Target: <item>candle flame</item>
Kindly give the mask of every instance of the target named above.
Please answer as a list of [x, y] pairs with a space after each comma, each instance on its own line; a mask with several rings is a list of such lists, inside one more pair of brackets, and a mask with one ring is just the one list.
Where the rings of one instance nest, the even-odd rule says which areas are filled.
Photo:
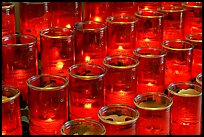
[[50, 118], [45, 121], [50, 122], [55, 121], [51, 118]]
[[149, 10], [149, 8], [147, 7], [145, 7], [144, 10]]
[[62, 63], [64, 62], [59, 61], [61, 62], [57, 62], [56, 66], [58, 70], [62, 69], [64, 64]]
[[86, 56], [85, 59], [86, 62], [88, 63], [90, 60], [90, 56]]
[[90, 103], [88, 103], [84, 105], [84, 108], [91, 108], [92, 104]]
[[150, 42], [150, 39], [146, 38], [143, 40], [146, 42]]
[[97, 16], [94, 18], [94, 21], [101, 22], [101, 18]]
[[147, 85], [148, 86], [153, 86], [153, 84], [149, 82]]
[[118, 47], [119, 50], [123, 50], [123, 47], [121, 46]]
[[71, 28], [71, 25], [69, 24], [66, 25], [67, 28]]
[[2, 135], [6, 135], [6, 131], [2, 131]]

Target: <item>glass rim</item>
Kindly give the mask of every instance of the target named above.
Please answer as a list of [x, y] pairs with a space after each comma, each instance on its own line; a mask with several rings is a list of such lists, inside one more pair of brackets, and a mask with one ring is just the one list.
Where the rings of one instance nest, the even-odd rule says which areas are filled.
[[18, 37], [16, 36], [23, 37], [28, 36], [33, 39], [33, 41], [28, 43], [14, 44], [6, 44], [2, 41], [2, 47], [3, 46], [21, 46], [34, 45], [36, 43], [37, 43], [38, 40], [36, 36], [29, 34], [7, 34], [3, 36], [2, 35], [2, 40], [5, 39], [3, 38], [10, 37]]
[[5, 3], [9, 3], [11, 5], [2, 5], [2, 9], [4, 9], [2, 10], [14, 8], [15, 4], [16, 3], [8, 2], [2, 2], [2, 4]]
[[[138, 22], [138, 20], [135, 16], [125, 15], [111, 15], [113, 16], [109, 16], [106, 18], [106, 22], [112, 24], [134, 24]], [[126, 22], [122, 21], [114, 21], [115, 18], [119, 19], [118, 18], [124, 19], [123, 18], [127, 19], [131, 19], [133, 21], [124, 21]]]
[[[118, 69], [128, 69], [136, 67], [139, 65], [139, 61], [133, 57], [132, 56], [124, 55], [109, 55], [111, 56], [107, 56], [103, 59], [103, 63], [106, 67]], [[127, 58], [135, 62], [133, 65], [121, 66], [111, 65], [107, 63], [107, 59], [112, 59], [113, 58]]]
[[[156, 10], [163, 13], [165, 13], [172, 12], [170, 13], [179, 12], [184, 12], [185, 9], [181, 6], [177, 6], [180, 8], [178, 9], [165, 9], [165, 6], [161, 6]], [[163, 10], [163, 8], [164, 8], [164, 9]]]
[[[161, 43], [163, 48], [176, 51], [186, 51], [193, 50], [194, 46], [194, 45], [189, 42], [185, 40], [178, 39], [175, 39], [171, 40], [165, 40]], [[184, 49], [179, 48], [175, 48], [167, 46], [166, 47], [166, 43], [170, 43], [168, 42], [175, 42], [173, 43], [181, 42], [185, 43], [189, 45], [191, 45], [191, 47], [187, 48], [182, 48]]]
[[196, 76], [196, 80], [201, 86], [202, 84], [202, 80], [199, 79], [202, 78], [202, 73], [200, 73]]
[[[172, 105], [173, 103], [173, 99], [165, 94], [164, 93], [156, 92], [147, 92], [139, 94], [134, 98], [134, 102], [135, 106], [141, 109], [148, 110], [156, 110], [156, 111], [169, 109]], [[148, 95], [154, 95], [161, 96], [169, 100], [169, 102], [167, 106], [161, 107], [155, 108], [157, 107], [153, 108], [149, 108], [141, 107], [137, 102], [137, 98], [141, 96], [147, 96]]]
[[[2, 103], [6, 103], [16, 99], [20, 94], [20, 90], [17, 88], [13, 86], [7, 85], [2, 85], [2, 88], [5, 89], [5, 88], [10, 89], [17, 91], [17, 93], [13, 96], [8, 98], [8, 97], [4, 99], [2, 97]], [[2, 90], [2, 92], [3, 92], [3, 91]]]
[[[134, 55], [145, 58], [159, 58], [163, 57], [167, 55], [167, 52], [161, 49], [162, 48], [158, 48], [154, 47], [156, 48], [152, 47], [140, 47], [135, 49], [134, 48], [133, 53]], [[137, 52], [140, 50], [142, 50], [143, 49], [148, 49], [160, 51], [164, 54], [156, 55], [151, 55], [153, 54], [147, 55], [143, 55]]]
[[[167, 89], [172, 95], [176, 95], [182, 97], [197, 97], [202, 96], [202, 87], [200, 85], [188, 82], [174, 82], [170, 84], [169, 84], [167, 88]], [[187, 85], [196, 87], [200, 89], [201, 89], [201, 90], [200, 94], [196, 94], [196, 95], [193, 94], [189, 95], [183, 94], [179, 94], [171, 90], [170, 88], [174, 86], [175, 85], [185, 85], [189, 86]]]
[[[111, 104], [104, 106], [99, 109], [98, 114], [98, 118], [105, 123], [107, 123], [113, 125], [125, 125], [130, 124], [136, 122], [139, 117], [140, 114], [138, 110], [133, 107], [126, 104]], [[121, 108], [123, 108], [128, 109], [136, 114], [137, 115], [133, 117], [133, 119], [126, 121], [121, 122], [115, 121], [115, 122], [107, 120], [102, 117], [101, 111], [108, 110], [112, 107]]]
[[[81, 63], [82, 64], [75, 64], [70, 67], [69, 66], [68, 72], [72, 77], [85, 80], [90, 80], [102, 78], [106, 73], [106, 69], [102, 66], [97, 64]], [[76, 68], [80, 67], [81, 66], [90, 66], [99, 68], [102, 72], [102, 73], [97, 75], [91, 76], [83, 76], [72, 73], [71, 71]]]
[[[67, 78], [60, 75], [54, 74], [42, 74], [38, 75], [35, 75], [31, 77], [26, 80], [26, 83], [28, 87], [36, 90], [45, 91], [49, 91], [62, 89], [66, 87], [69, 83], [69, 80]], [[52, 78], [53, 77], [58, 78], [64, 81], [64, 84], [59, 86], [51, 87], [47, 87], [47, 88], [35, 86], [30, 83], [40, 78], [42, 77], [48, 77]]]
[[[192, 5], [188, 5], [187, 1], [186, 3], [185, 1], [183, 5], [184, 7], [193, 8], [201, 8], [202, 10], [202, 6]], [[202, 2], [201, 1], [201, 3], [202, 3]]]
[[[65, 39], [73, 37], [75, 35], [75, 31], [70, 28], [58, 26], [54, 26], [52, 27], [44, 28], [40, 30], [40, 36], [48, 38], [57, 39], [62, 38], [60, 39]], [[61, 29], [61, 30], [65, 29], [67, 31], [71, 32], [71, 34], [64, 36], [54, 36], [45, 34], [43, 33], [50, 32], [50, 30], [56, 30], [57, 29]]]
[[[135, 16], [145, 18], [163, 18], [164, 16], [164, 14], [160, 12], [152, 10], [140, 10], [135, 12]], [[143, 12], [156, 13], [160, 15], [151, 15], [153, 16], [149, 15], [142, 15], [139, 13]]]
[[61, 129], [61, 133], [62, 135], [66, 135], [64, 131], [64, 130], [68, 125], [72, 125], [73, 122], [80, 123], [78, 122], [85, 123], [86, 123], [86, 121], [89, 121], [87, 122], [95, 124], [99, 125], [99, 128], [100, 126], [102, 130], [102, 134], [99, 135], [105, 135], [106, 131], [106, 129], [104, 125], [98, 121], [94, 119], [90, 118], [86, 118], [88, 117], [84, 118], [78, 118], [68, 121], [67, 121], [62, 125]]
[[186, 40], [188, 41], [195, 42], [202, 42], [202, 39], [197, 40], [191, 39], [189, 38], [193, 37], [192, 38], [197, 35], [201, 35], [201, 39], [202, 37], [202, 33], [195, 33], [191, 34], [187, 34], [186, 36]]
[[[74, 29], [76, 29], [78, 31], [92, 31], [99, 30], [103, 30], [107, 29], [107, 25], [106, 24], [102, 22], [92, 21], [84, 21], [80, 22], [76, 22], [74, 25]], [[96, 24], [103, 25], [103, 27], [95, 28], [88, 28], [86, 29], [77, 27], [77, 25], [79, 25], [80, 24], [84, 24], [82, 25], [87, 24]]]

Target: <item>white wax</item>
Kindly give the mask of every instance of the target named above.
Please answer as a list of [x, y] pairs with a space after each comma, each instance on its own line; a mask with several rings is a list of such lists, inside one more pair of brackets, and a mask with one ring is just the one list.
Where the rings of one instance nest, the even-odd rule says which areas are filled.
[[119, 116], [115, 114], [114, 115], [104, 116], [102, 117], [107, 120], [107, 119], [111, 118], [109, 119], [113, 119], [114, 122], [125, 122], [126, 120], [124, 119], [128, 118], [132, 118], [132, 117], [121, 115], [123, 116]]
[[178, 93], [178, 94], [182, 94], [195, 95], [199, 95], [201, 93], [196, 90], [194, 89], [190, 89], [184, 90], [186, 89], [181, 89]]

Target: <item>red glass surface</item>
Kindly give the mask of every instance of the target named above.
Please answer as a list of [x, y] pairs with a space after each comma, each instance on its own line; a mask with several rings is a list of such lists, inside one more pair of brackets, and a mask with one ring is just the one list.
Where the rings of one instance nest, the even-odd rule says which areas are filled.
[[165, 88], [165, 57], [167, 53], [163, 50], [158, 48], [148, 48], [143, 47], [139, 48], [136, 48], [133, 53], [134, 53], [136, 59], [137, 58], [139, 62], [139, 64], [137, 70], [137, 86], [136, 94], [139, 94], [147, 92], [163, 92]]
[[98, 112], [99, 121], [105, 126], [106, 130], [106, 135], [136, 135], [136, 131], [137, 121], [139, 116], [139, 112], [132, 107], [122, 104], [110, 104], [112, 105], [103, 106]]
[[136, 70], [139, 63], [138, 60], [135, 59], [130, 56], [114, 55], [116, 56], [107, 56], [104, 60], [104, 64], [106, 68], [107, 72], [106, 76], [105, 77], [105, 105], [114, 104], [126, 104], [130, 106], [134, 106], [133, 100], [136, 94]]
[[105, 22], [105, 21], [107, 17], [112, 15], [113, 2], [84, 2], [84, 16], [83, 21], [92, 21]]
[[163, 6], [159, 8], [158, 7], [158, 11], [164, 14], [163, 33], [163, 40], [178, 39], [183, 39], [184, 37], [184, 8], [181, 6], [174, 6], [170, 5], [172, 6]]
[[135, 98], [134, 101], [136, 108], [139, 112], [140, 114], [138, 121], [137, 120], [136, 133], [139, 135], [169, 135], [170, 133], [170, 115], [171, 113], [170, 108], [173, 102], [172, 99], [164, 94], [155, 92], [148, 92], [137, 95]]
[[155, 11], [153, 11], [147, 10], [149, 11], [143, 10], [139, 10], [141, 11], [137, 11], [135, 14], [138, 20], [137, 24], [136, 39], [136, 47], [156, 47], [161, 48], [161, 44], [163, 37], [163, 14], [159, 12]]
[[82, 21], [82, 2], [51, 2], [47, 5], [49, 5], [49, 9], [52, 16], [51, 19], [51, 26], [58, 26], [70, 28], [73, 28], [75, 23], [78, 22]]
[[184, 22], [184, 37], [189, 34], [197, 33], [201, 33], [202, 31], [202, 2], [185, 2], [184, 5], [185, 10], [184, 13], [185, 11]]
[[186, 36], [186, 40], [194, 45], [193, 52], [193, 57], [192, 68], [192, 72], [191, 77], [194, 78], [200, 73], [202, 72], [202, 33], [192, 33], [194, 34], [189, 34]]
[[178, 40], [167, 40], [162, 43], [162, 45], [163, 47], [167, 53], [165, 60], [166, 61], [165, 72], [165, 88], [167, 88], [169, 84], [173, 82], [186, 81], [190, 81], [191, 79], [192, 66], [193, 54], [193, 45], [190, 43], [186, 41]]
[[162, 2], [162, 6], [168, 7], [171, 6], [182, 6], [182, 3], [184, 2]]
[[27, 84], [29, 89], [29, 102], [28, 106], [29, 110], [29, 129], [30, 135], [60, 135], [60, 131], [61, 127], [68, 119], [68, 80], [60, 76], [48, 75], [37, 75], [39, 76], [34, 76], [30, 78], [27, 80]]
[[68, 76], [68, 74], [67, 70], [74, 62], [74, 36], [75, 34], [73, 30], [65, 27], [52, 27], [48, 28], [42, 29], [40, 33], [41, 37], [41, 73], [44, 74], [56, 74], [69, 77]]
[[126, 55], [133, 56], [133, 54], [132, 52], [135, 47], [136, 31], [136, 27], [137, 19], [133, 16], [120, 15], [116, 16], [116, 15], [114, 16], [110, 16], [106, 19], [107, 23], [108, 33], [108, 55]]
[[[173, 83], [169, 85], [168, 90], [169, 92], [169, 96], [171, 96], [173, 100], [173, 103], [171, 111], [171, 135], [201, 135], [202, 129], [202, 87], [198, 85], [187, 83]], [[191, 93], [190, 91], [191, 89]], [[181, 92], [182, 90], [182, 94]]]
[[112, 3], [115, 5], [112, 7], [112, 15], [133, 15], [133, 17], [136, 10], [137, 10], [138, 2], [116, 2]]
[[99, 109], [104, 105], [104, 80], [103, 76], [105, 75], [105, 68], [102, 67], [98, 65], [81, 64], [77, 64], [72, 66], [68, 69], [68, 71], [70, 75], [70, 84], [69, 99], [70, 115], [70, 119], [73, 120], [76, 118], [87, 117], [92, 118], [96, 120], [98, 120], [97, 114]]
[[140, 10], [152, 10], [156, 11], [158, 8], [159, 7], [163, 4], [160, 2], [138, 2], [138, 10], [137, 8], [138, 12]]
[[16, 88], [15, 87], [7, 86], [3, 85], [2, 88], [2, 135], [22, 135], [21, 115], [20, 112], [20, 99], [19, 94], [20, 96], [20, 91]]
[[26, 34], [30, 34], [36, 36], [38, 40], [38, 52], [40, 52], [40, 31], [42, 28], [46, 28], [51, 26], [51, 14], [48, 7], [49, 2], [20, 2], [19, 5], [20, 23], [20, 33]]
[[15, 34], [16, 32], [15, 16], [15, 4], [14, 4], [11, 2], [2, 2], [2, 36], [8, 34]]
[[17, 87], [21, 92], [22, 101], [26, 101], [20, 103], [27, 104], [27, 99], [28, 93], [26, 84], [26, 80], [30, 77], [37, 74], [38, 73], [37, 48], [36, 41], [37, 41], [36, 37], [35, 37], [31, 35], [15, 34], [10, 34], [12, 35], [7, 35], [3, 36], [2, 41], [2, 80], [5, 85], [11, 85]]
[[75, 64], [84, 63], [98, 64], [100, 65], [104, 64], [102, 62], [105, 57], [106, 57], [107, 53], [107, 27], [105, 23], [89, 21], [85, 22], [80, 22], [75, 24], [76, 36], [75, 34], [76, 39], [75, 54]]

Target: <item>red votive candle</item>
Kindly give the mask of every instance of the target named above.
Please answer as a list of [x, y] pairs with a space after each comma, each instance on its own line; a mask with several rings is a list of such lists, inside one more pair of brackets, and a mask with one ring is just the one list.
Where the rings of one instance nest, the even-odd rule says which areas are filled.
[[171, 83], [168, 87], [168, 92], [169, 96], [173, 98], [173, 104], [171, 110], [171, 135], [201, 135], [202, 129], [202, 87], [199, 85], [194, 84], [186, 82], [173, 82], [175, 83]]
[[84, 22], [79, 22], [74, 25], [74, 26], [76, 33], [75, 38], [76, 42], [75, 51], [75, 64], [86, 63], [103, 65], [102, 60], [106, 57], [107, 53], [107, 27], [105, 23], [99, 22], [90, 21], [86, 21]]
[[112, 56], [107, 56], [103, 61], [107, 71], [107, 73], [105, 77], [105, 105], [114, 104], [126, 104], [130, 106], [134, 106], [133, 100], [136, 94], [136, 70], [139, 63], [140, 62], [136, 59], [130, 56], [122, 55], [114, 55]]
[[41, 49], [41, 73], [44, 74], [56, 74], [69, 77], [67, 70], [70, 66], [74, 64], [74, 40], [75, 32], [71, 29], [64, 27], [59, 27], [55, 26], [57, 27], [52, 27], [43, 29], [40, 31]]
[[136, 26], [137, 20], [135, 16], [121, 15], [117, 15], [113, 16], [110, 16], [106, 18], [108, 33], [108, 55], [126, 55], [133, 56], [133, 54], [132, 52], [135, 47], [136, 40], [135, 42], [136, 36]]
[[148, 92], [140, 94], [139, 94], [135, 97], [134, 102], [137, 110], [139, 111], [140, 115], [139, 120], [138, 118], [136, 129], [136, 133], [139, 135], [168, 135], [170, 134], [171, 114], [171, 109], [173, 102], [172, 98], [164, 94], [156, 92]]
[[194, 46], [190, 43], [186, 41], [180, 40], [176, 39], [178, 40], [166, 40], [162, 42], [162, 43], [163, 48], [167, 53], [165, 60], [166, 61], [165, 68], [165, 88], [167, 88], [169, 84], [170, 84], [173, 82], [186, 81], [190, 81], [191, 79], [192, 66], [193, 56], [193, 50]]
[[104, 24], [107, 17], [112, 15], [113, 4], [115, 3], [112, 2], [83, 2], [84, 6], [84, 11], [83, 9], [84, 14], [83, 21], [91, 21], [104, 22]]
[[191, 76], [192, 78], [196, 78], [197, 75], [202, 72], [202, 33], [194, 33], [192, 34], [188, 34], [186, 37], [186, 41], [187, 41], [194, 45], [193, 54], [192, 70], [192, 74]]
[[185, 14], [184, 19], [184, 36], [188, 35], [189, 34], [198, 33], [202, 33], [202, 2], [184, 2], [183, 6], [185, 10], [184, 13]]
[[11, 2], [2, 2], [2, 36], [8, 34], [15, 34], [16, 32], [15, 16], [15, 4], [14, 4]]
[[51, 26], [58, 26], [70, 28], [73, 28], [75, 23], [78, 22], [82, 21], [82, 2], [49, 2], [49, 9], [52, 16], [51, 19]]
[[99, 121], [105, 126], [106, 130], [106, 135], [136, 135], [136, 131], [137, 121], [140, 115], [138, 111], [132, 107], [124, 104], [112, 104], [105, 106], [101, 107], [99, 111], [98, 112]]
[[139, 64], [137, 68], [137, 87], [136, 94], [139, 94], [147, 92], [163, 92], [165, 88], [165, 57], [167, 53], [161, 48], [154, 48], [142, 47], [140, 48], [136, 48], [133, 52], [135, 56], [136, 60], [137, 58], [139, 62]]
[[42, 28], [46, 28], [51, 26], [51, 14], [48, 7], [49, 2], [20, 2], [19, 5], [20, 23], [20, 32], [24, 34], [30, 34], [36, 36], [38, 40], [38, 52], [40, 52], [40, 31]]
[[137, 24], [136, 39], [136, 47], [156, 47], [160, 48], [162, 47], [161, 45], [163, 37], [163, 19], [164, 15], [161, 13], [157, 11], [145, 10], [139, 10], [141, 11], [136, 11], [135, 14], [138, 20]]
[[2, 36], [2, 80], [3, 84], [17, 87], [21, 92], [21, 96], [20, 94], [22, 106], [20, 107], [24, 107], [27, 103], [28, 90], [26, 84], [26, 80], [30, 77], [37, 74], [38, 73], [38, 69], [37, 48], [37, 39], [35, 36], [26, 34], [11, 34], [7, 35]]
[[129, 15], [134, 16], [134, 12], [136, 11], [138, 4], [138, 2], [116, 2], [112, 3], [115, 5], [112, 7], [112, 13], [113, 17], [115, 15]]
[[29, 129], [30, 135], [60, 135], [60, 131], [61, 127], [68, 119], [68, 79], [61, 76], [55, 75], [46, 74], [44, 75], [36, 75], [29, 78], [26, 82], [27, 85], [29, 90], [29, 102], [28, 106], [29, 110]]
[[158, 8], [158, 11], [164, 14], [163, 32], [163, 42], [164, 40], [177, 39], [183, 39], [184, 37], [184, 8], [181, 6], [173, 5], [169, 5], [171, 6], [163, 6]]
[[138, 12], [140, 10], [152, 10], [156, 11], [158, 8], [159, 7], [160, 7], [162, 3], [160, 2], [138, 2], [138, 10], [137, 8]]
[[20, 96], [20, 90], [17, 89], [17, 88], [10, 86], [2, 85], [2, 120], [2, 135], [22, 135], [22, 129], [20, 109], [20, 99], [19, 94]]
[[93, 64], [76, 64], [71, 66], [68, 70], [68, 71], [70, 75], [70, 82], [69, 101], [70, 119], [72, 120], [83, 117], [83, 118], [87, 117], [92, 118], [96, 120], [98, 120], [97, 114], [99, 109], [104, 105], [104, 78], [103, 78], [106, 72], [105, 68], [101, 66]]

